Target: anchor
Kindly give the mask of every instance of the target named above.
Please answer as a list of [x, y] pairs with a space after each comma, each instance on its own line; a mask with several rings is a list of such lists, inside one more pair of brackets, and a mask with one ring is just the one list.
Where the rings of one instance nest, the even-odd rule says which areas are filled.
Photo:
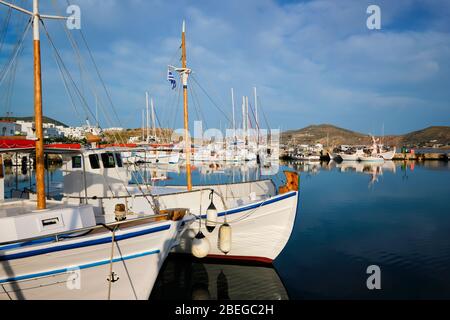
[[119, 280], [120, 279], [115, 272], [112, 272], [111, 276], [107, 278], [107, 281], [113, 283]]

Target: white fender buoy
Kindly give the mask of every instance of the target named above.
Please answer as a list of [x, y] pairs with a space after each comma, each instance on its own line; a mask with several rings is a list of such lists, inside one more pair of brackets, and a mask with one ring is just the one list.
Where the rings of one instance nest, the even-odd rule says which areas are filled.
[[206, 220], [207, 218], [206, 225], [206, 229], [211, 233], [215, 228], [217, 220], [217, 210], [212, 201], [210, 205], [206, 211]]
[[203, 258], [207, 256], [209, 252], [210, 248], [210, 244], [208, 240], [203, 234], [200, 230], [195, 237], [192, 242], [192, 246], [191, 251], [193, 255], [194, 256], [198, 258]]
[[227, 223], [225, 222], [219, 229], [219, 248], [223, 253], [227, 254], [231, 250], [232, 238], [232, 231], [231, 226]]
[[217, 220], [217, 216], [218, 216], [217, 210], [213, 202], [213, 193], [211, 193], [210, 196], [211, 202], [209, 206], [206, 211], [206, 229], [211, 233], [215, 228]]

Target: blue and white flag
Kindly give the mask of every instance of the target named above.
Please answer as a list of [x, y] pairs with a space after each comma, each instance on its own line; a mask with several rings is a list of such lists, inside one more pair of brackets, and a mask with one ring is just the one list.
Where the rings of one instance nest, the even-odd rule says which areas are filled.
[[167, 75], [167, 79], [171, 85], [173, 90], [174, 89], [176, 88], [176, 82], [175, 78], [170, 70], [168, 70]]

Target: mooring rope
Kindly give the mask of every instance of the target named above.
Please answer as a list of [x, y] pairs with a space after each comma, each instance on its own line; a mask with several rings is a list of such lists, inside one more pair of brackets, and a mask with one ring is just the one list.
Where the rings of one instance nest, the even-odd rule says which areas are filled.
[[111, 252], [110, 261], [109, 276], [108, 283], [109, 281], [108, 290], [108, 299], [109, 301], [111, 297], [111, 293], [112, 283], [115, 282], [113, 272], [113, 261], [114, 255], [115, 237], [115, 233], [118, 227], [119, 226], [115, 226], [112, 231], [112, 239]]

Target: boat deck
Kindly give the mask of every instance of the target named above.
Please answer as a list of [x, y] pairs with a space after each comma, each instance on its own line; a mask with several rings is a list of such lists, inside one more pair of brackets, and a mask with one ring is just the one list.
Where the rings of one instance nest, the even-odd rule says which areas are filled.
[[0, 201], [0, 218], [6, 218], [35, 213], [49, 211], [61, 208], [77, 207], [76, 205], [72, 205], [61, 202], [55, 201], [47, 201], [47, 209], [43, 210], [37, 210], [37, 203], [35, 200], [21, 199], [12, 199], [8, 200]]

